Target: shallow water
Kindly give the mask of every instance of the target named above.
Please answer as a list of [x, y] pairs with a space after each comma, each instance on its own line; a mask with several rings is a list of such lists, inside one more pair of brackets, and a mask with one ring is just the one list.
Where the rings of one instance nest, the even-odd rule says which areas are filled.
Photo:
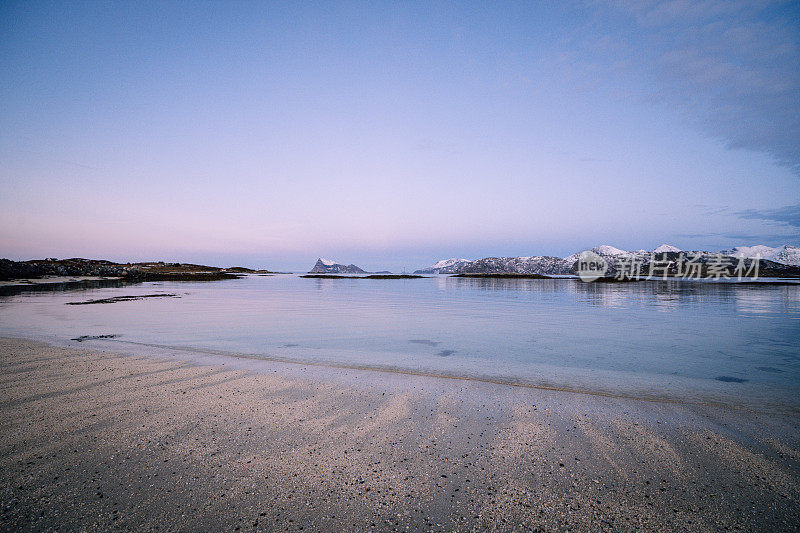
[[[578, 280], [484, 279], [442, 277], [402, 280], [304, 279], [291, 274], [199, 283], [166, 282], [54, 292], [30, 292], [0, 297], [0, 335], [64, 341], [81, 336], [116, 335], [84, 343], [147, 352], [139, 343], [284, 360], [428, 373], [609, 394], [681, 401], [715, 402], [768, 409], [798, 409], [800, 402], [800, 286], [741, 285], [701, 282], [584, 283]], [[87, 305], [64, 305], [89, 300], [162, 293], [179, 296]]]

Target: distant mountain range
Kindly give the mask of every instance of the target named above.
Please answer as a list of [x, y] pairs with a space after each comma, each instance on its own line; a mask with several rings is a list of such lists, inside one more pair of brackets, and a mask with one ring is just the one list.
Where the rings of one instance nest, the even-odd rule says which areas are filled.
[[[626, 251], [609, 245], [600, 245], [589, 250], [607, 259], [609, 266], [609, 273], [615, 272], [622, 260], [633, 255], [642, 265], [643, 271], [649, 269], [652, 254], [656, 254], [657, 259], [677, 260], [681, 252], [685, 252], [685, 257], [705, 264], [721, 255], [734, 259], [743, 258], [754, 259], [760, 256], [762, 271], [774, 275], [795, 275], [796, 269], [787, 269], [786, 266], [800, 267], [800, 247], [787, 245], [775, 248], [765, 246], [737, 247], [719, 252], [697, 251], [684, 251], [672, 245], [663, 244], [651, 251], [643, 250]], [[513, 257], [490, 257], [476, 260], [458, 259], [453, 258], [440, 261], [426, 268], [417, 270], [414, 274], [506, 273], [556, 275], [570, 274], [574, 273], [574, 265], [582, 251], [563, 258], [548, 256]]]

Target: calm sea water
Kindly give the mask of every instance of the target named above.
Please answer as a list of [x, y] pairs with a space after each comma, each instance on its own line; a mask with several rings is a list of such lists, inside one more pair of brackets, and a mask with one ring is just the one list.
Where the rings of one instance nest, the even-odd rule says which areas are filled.
[[[475, 279], [444, 277], [404, 280], [305, 279], [294, 275], [275, 275], [202, 283], [154, 283], [58, 292], [30, 292], [0, 297], [0, 334], [65, 342], [82, 335], [117, 335], [111, 340], [89, 342], [119, 349], [148, 351], [141, 343], [225, 354], [246, 354], [256, 360], [263, 358], [427, 373], [621, 395], [756, 406], [766, 409], [797, 409], [800, 402], [800, 286], [741, 285], [697, 282], [586, 283], [571, 279], [541, 280]], [[90, 299], [172, 292], [180, 297], [91, 305], [65, 305]]]

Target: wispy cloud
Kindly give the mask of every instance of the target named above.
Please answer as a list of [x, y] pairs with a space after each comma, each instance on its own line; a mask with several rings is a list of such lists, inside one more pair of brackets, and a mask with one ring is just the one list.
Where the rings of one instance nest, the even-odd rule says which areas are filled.
[[694, 0], [638, 1], [610, 3], [631, 19], [632, 24], [627, 36], [628, 58], [657, 84], [653, 98], [683, 107], [706, 133], [723, 140], [729, 147], [768, 152], [779, 162], [800, 173], [800, 71], [800, 35], [797, 22], [800, 18], [800, 4], [784, 0], [766, 1], [734, 0]]
[[704, 215], [714, 215], [728, 213], [730, 210], [729, 206], [711, 206], [704, 204], [695, 204], [694, 207], [699, 208]]
[[734, 214], [743, 219], [772, 221], [788, 225], [794, 227], [800, 228], [800, 204], [796, 204], [775, 209], [751, 209], [735, 212]]
[[699, 241], [702, 249], [712, 250], [726, 247], [739, 246], [764, 245], [773, 246], [781, 246], [785, 244], [795, 244], [797, 235], [792, 235], [768, 233], [722, 232], [709, 232], [707, 233], [688, 233], [676, 234], [675, 237], [679, 241], [684, 239], [692, 241]]

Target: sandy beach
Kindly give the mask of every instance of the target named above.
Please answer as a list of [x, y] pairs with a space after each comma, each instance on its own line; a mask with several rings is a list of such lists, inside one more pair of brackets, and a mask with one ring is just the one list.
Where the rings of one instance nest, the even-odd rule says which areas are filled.
[[0, 339], [0, 426], [4, 437], [0, 446], [0, 530], [276, 530], [408, 530], [538, 530], [796, 530], [800, 525], [800, 417], [687, 404], [654, 402], [363, 370], [326, 368], [265, 361], [258, 372], [192, 363], [177, 357], [149, 357], [91, 349], [58, 347], [23, 339]]

